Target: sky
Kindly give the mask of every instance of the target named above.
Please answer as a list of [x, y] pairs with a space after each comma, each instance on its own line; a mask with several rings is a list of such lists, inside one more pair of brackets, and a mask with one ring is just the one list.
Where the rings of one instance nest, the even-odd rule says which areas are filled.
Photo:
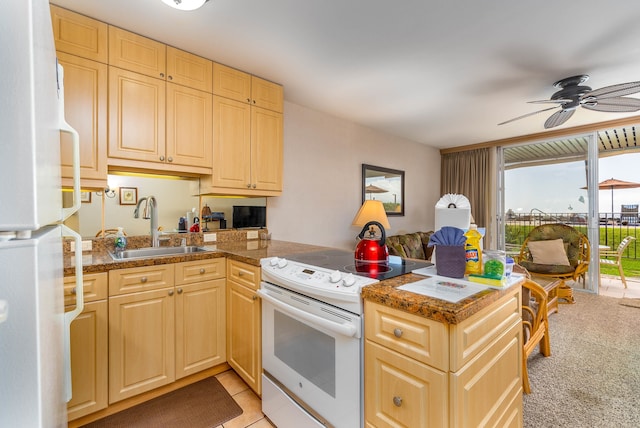
[[[588, 205], [587, 190], [581, 188], [586, 186], [586, 174], [583, 161], [578, 162], [513, 169], [505, 172], [505, 209], [511, 209], [517, 213], [528, 213], [532, 210], [538, 210], [548, 213], [586, 213]], [[603, 158], [599, 160], [598, 183], [611, 178], [640, 183], [640, 153], [628, 153], [622, 155]], [[622, 204], [640, 204], [640, 188], [635, 189], [616, 189], [613, 193], [614, 212], [619, 212]], [[611, 212], [611, 190], [599, 190], [599, 209], [600, 213]]]

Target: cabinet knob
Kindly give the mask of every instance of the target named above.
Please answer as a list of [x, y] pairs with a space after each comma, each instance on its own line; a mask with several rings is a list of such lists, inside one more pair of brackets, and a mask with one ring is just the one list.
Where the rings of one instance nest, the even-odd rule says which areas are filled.
[[71, 289], [70, 293], [75, 295], [76, 293], [76, 287], [75, 287]]
[[206, 270], [203, 268], [201, 268], [199, 272], [201, 273], [199, 274], [205, 274]]
[[252, 297], [252, 301], [253, 299], [254, 301], [258, 299], [258, 296], [257, 295], [253, 295]]
[[394, 396], [393, 398], [393, 402], [395, 406], [400, 407], [402, 404], [402, 398], [398, 396]]
[[146, 275], [144, 278], [143, 276], [140, 280], [141, 283], [146, 283], [148, 279], [147, 279]]
[[174, 290], [169, 290], [168, 293], [169, 296], [173, 296], [174, 294]]
[[402, 329], [398, 328], [395, 328], [393, 332], [395, 337], [400, 338], [403, 334], [403, 333]]
[[170, 75], [166, 78], [168, 78], [168, 80], [172, 80], [172, 76]]
[[159, 160], [160, 158], [160, 161], [164, 161], [165, 159], [165, 157], [164, 156], [160, 156]]
[[252, 101], [255, 106], [256, 102], [256, 101], [254, 100]]
[[254, 183], [252, 186], [252, 188], [256, 189], [254, 188], [256, 188], [256, 184]]
[[172, 156], [171, 158], [170, 156], [168, 159], [168, 162], [172, 162], [173, 160]]
[[183, 293], [183, 289], [182, 288], [178, 288], [177, 292], [178, 294], [182, 294]]
[[248, 101], [246, 102], [251, 102], [251, 99], [249, 98], [245, 99]]
[[165, 74], [164, 73], [160, 73], [160, 77], [164, 78], [165, 76]]
[[251, 186], [251, 185], [249, 182], [247, 185], [247, 188], [250, 188]]
[[240, 277], [244, 276], [244, 272], [242, 271], [238, 271], [238, 276]]

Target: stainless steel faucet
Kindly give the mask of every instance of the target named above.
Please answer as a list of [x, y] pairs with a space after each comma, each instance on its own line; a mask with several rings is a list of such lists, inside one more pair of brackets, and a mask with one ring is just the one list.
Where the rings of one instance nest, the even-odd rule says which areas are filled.
[[158, 215], [158, 211], [157, 204], [156, 200], [154, 196], [147, 196], [149, 197], [144, 197], [139, 200], [134, 211], [134, 218], [139, 218], [139, 210], [143, 201], [145, 204], [143, 211], [143, 219], [150, 219], [150, 223], [151, 241], [152, 247], [159, 247]]

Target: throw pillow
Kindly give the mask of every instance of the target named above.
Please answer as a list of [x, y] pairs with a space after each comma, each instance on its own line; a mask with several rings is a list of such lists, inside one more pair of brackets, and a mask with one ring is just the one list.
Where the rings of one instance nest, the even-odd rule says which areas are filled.
[[551, 240], [529, 241], [527, 245], [532, 256], [533, 262], [537, 264], [556, 265], [570, 266], [564, 244], [562, 239]]

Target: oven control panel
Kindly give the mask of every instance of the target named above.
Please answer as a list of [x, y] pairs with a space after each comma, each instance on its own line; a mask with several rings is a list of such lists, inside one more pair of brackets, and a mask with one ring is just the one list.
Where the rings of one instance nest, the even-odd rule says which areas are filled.
[[264, 281], [283, 286], [303, 294], [308, 294], [319, 299], [324, 300], [332, 297], [342, 300], [359, 300], [361, 287], [378, 282], [378, 280], [335, 270], [310, 265], [277, 257], [261, 259], [262, 275]]

